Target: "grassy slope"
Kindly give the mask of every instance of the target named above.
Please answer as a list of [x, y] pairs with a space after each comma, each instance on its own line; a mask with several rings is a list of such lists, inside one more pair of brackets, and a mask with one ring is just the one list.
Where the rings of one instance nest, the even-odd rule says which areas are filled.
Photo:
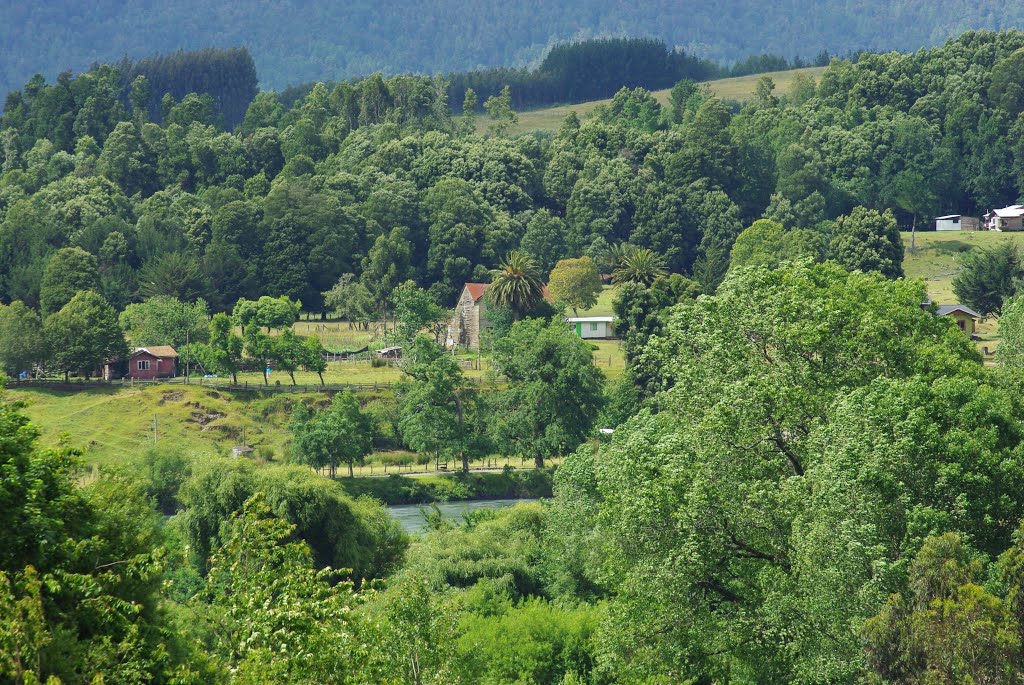
[[[705, 83], [718, 98], [743, 102], [750, 99], [758, 80], [763, 76], [768, 76], [776, 83], [776, 94], [785, 94], [789, 92], [796, 76], [800, 74], [817, 79], [824, 71], [825, 67], [812, 67], [802, 69], [715, 80]], [[571, 105], [567, 105], [523, 112], [518, 114], [518, 123], [512, 130], [513, 134], [534, 131], [556, 131], [570, 112], [575, 111], [580, 118], [584, 118], [592, 114], [598, 105], [611, 103], [609, 99]], [[667, 104], [669, 97], [669, 90], [662, 90], [652, 93], [662, 105]], [[478, 117], [477, 126], [480, 132], [486, 131], [488, 124], [487, 117]]]
[[270, 398], [235, 396], [195, 386], [157, 386], [146, 388], [114, 388], [72, 392], [64, 392], [42, 389], [11, 390], [7, 393], [11, 398], [26, 401], [26, 412], [43, 434], [43, 443], [52, 445], [61, 441], [83, 450], [85, 461], [103, 466], [137, 455], [153, 443], [153, 424], [156, 417], [158, 439], [184, 446], [187, 451], [199, 456], [229, 453], [232, 445], [239, 443], [244, 427], [247, 442], [267, 454], [282, 450], [286, 437], [286, 427], [291, 405], [299, 396], [280, 395]]
[[[911, 235], [904, 232], [903, 237], [906, 253], [904, 264], [905, 275], [909, 278], [920, 278], [926, 281], [929, 296], [938, 304], [949, 304], [959, 302], [952, 289], [952, 282], [961, 267], [960, 262], [962, 255], [973, 248], [983, 248], [992, 247], [1004, 241], [1013, 241], [1024, 250], [1024, 233], [979, 232], [932, 232], [918, 233], [915, 239], [917, 250], [912, 252], [910, 248]], [[979, 324], [977, 332], [981, 340], [979, 348], [987, 347], [993, 351], [998, 344], [998, 325], [996, 320], [989, 319]]]

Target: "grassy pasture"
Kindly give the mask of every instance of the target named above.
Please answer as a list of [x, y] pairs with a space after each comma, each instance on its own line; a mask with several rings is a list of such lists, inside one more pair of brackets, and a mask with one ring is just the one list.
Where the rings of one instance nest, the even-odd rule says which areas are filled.
[[[802, 69], [784, 71], [715, 80], [704, 83], [717, 98], [745, 102], [752, 97], [757, 82], [763, 75], [771, 78], [776, 85], [776, 94], [785, 94], [789, 92], [797, 75], [808, 76], [817, 80], [824, 71], [826, 67], [811, 67]], [[611, 103], [611, 99], [605, 99], [570, 105], [565, 105], [521, 112], [517, 113], [518, 123], [511, 129], [511, 133], [516, 134], [534, 131], [557, 131], [568, 114], [574, 110], [581, 119], [591, 116], [598, 105]], [[661, 105], [668, 104], [670, 90], [660, 90], [652, 92]], [[477, 130], [481, 133], [486, 132], [489, 122], [485, 115], [477, 118]]]
[[[904, 270], [906, 277], [924, 279], [930, 299], [939, 304], [957, 303], [958, 299], [952, 289], [952, 282], [961, 269], [962, 256], [973, 248], [990, 248], [1004, 242], [1013, 242], [1024, 250], [1024, 233], [1008, 233], [984, 231], [942, 232], [918, 232], [914, 240], [917, 249], [911, 250], [911, 234], [906, 232], [902, 235], [905, 249]], [[977, 333], [980, 338], [979, 349], [987, 347], [992, 352], [998, 345], [998, 322], [994, 319], [988, 319], [978, 324]]]

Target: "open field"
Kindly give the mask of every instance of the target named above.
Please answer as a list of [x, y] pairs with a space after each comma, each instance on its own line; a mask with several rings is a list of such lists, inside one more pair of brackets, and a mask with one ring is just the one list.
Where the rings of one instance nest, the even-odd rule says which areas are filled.
[[[327, 403], [327, 394], [314, 393], [262, 395], [257, 393], [230, 393], [193, 385], [155, 385], [151, 386], [92, 388], [87, 390], [67, 391], [32, 388], [8, 390], [6, 397], [25, 403], [25, 412], [42, 434], [42, 443], [47, 446], [66, 445], [80, 449], [87, 465], [100, 467], [125, 466], [139, 458], [156, 441], [182, 447], [187, 454], [198, 458], [230, 455], [232, 447], [242, 442], [243, 430], [246, 443], [255, 449], [252, 457], [268, 461], [285, 460], [290, 443], [289, 418], [297, 402]], [[437, 473], [432, 459], [416, 459], [416, 455], [406, 452], [382, 451], [367, 456], [366, 465], [355, 468], [356, 476], [381, 476], [389, 474], [423, 475]], [[477, 469], [499, 470], [506, 466], [516, 469], [532, 468], [532, 462], [521, 458], [493, 455], [472, 465]], [[378, 396], [361, 394], [363, 401], [374, 401]], [[458, 465], [449, 462], [448, 471], [454, 470]], [[348, 473], [343, 466], [338, 474]]]
[[[763, 75], [771, 78], [776, 85], [776, 94], [785, 94], [789, 92], [797, 75], [808, 76], [817, 80], [824, 71], [826, 67], [810, 67], [808, 68], [729, 78], [705, 82], [700, 85], [707, 85], [715, 96], [724, 99], [744, 102], [750, 99], [753, 94], [757, 82]], [[574, 110], [581, 119], [591, 115], [598, 105], [611, 103], [609, 98], [590, 102], [526, 111], [518, 113], [518, 122], [511, 130], [512, 134], [524, 133], [532, 131], [557, 131], [568, 114]], [[669, 89], [652, 92], [661, 105], [667, 104], [669, 97]], [[485, 115], [477, 118], [477, 128], [479, 132], [486, 132], [489, 122]]]
[[[960, 270], [962, 256], [975, 247], [989, 248], [1007, 241], [1014, 242], [1024, 250], [1024, 233], [1008, 233], [984, 231], [951, 232], [918, 232], [915, 239], [916, 250], [911, 250], [911, 234], [903, 233], [903, 239], [905, 248], [904, 271], [907, 278], [920, 278], [925, 281], [929, 295], [933, 301], [939, 304], [950, 304], [959, 302], [952, 289], [952, 281]], [[992, 352], [998, 345], [998, 325], [996, 319], [988, 319], [978, 324], [977, 335], [981, 338], [979, 349], [987, 347]]]
[[86, 463], [107, 466], [135, 458], [156, 441], [168, 441], [197, 456], [229, 455], [231, 447], [240, 443], [244, 429], [246, 442], [257, 450], [257, 455], [266, 458], [282, 453], [288, 438], [286, 428], [292, 405], [302, 396], [284, 395], [268, 397], [234, 395], [196, 386], [149, 386], [96, 388], [85, 391], [62, 391], [37, 388], [7, 391], [9, 398], [26, 402], [26, 413], [42, 433], [43, 443], [48, 445], [65, 444], [81, 449]]

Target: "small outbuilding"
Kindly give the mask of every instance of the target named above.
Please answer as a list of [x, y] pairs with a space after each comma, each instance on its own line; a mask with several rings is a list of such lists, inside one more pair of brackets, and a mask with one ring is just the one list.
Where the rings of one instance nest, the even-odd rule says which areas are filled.
[[965, 305], [959, 304], [952, 304], [948, 305], [937, 305], [936, 311], [936, 315], [941, 317], [946, 316], [952, 317], [957, 323], [958, 327], [970, 337], [974, 335], [977, 321], [981, 319], [981, 315]]
[[586, 339], [609, 339], [615, 337], [614, 328], [614, 317], [610, 316], [598, 316], [594, 317], [568, 317], [566, 321], [579, 337]]
[[390, 359], [397, 360], [402, 358], [402, 347], [398, 346], [390, 347], [379, 349], [377, 355], [383, 359]]
[[975, 217], [965, 216], [957, 214], [937, 217], [935, 221], [935, 227], [936, 231], [976, 231], [980, 229], [981, 220]]

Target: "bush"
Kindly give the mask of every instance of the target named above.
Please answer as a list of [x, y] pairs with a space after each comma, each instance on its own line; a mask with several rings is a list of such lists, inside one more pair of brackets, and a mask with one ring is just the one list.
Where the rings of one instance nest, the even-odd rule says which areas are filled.
[[191, 552], [193, 565], [204, 574], [211, 549], [218, 544], [222, 524], [242, 508], [245, 501], [258, 491], [263, 493], [275, 514], [295, 525], [297, 535], [310, 546], [316, 565], [339, 569], [352, 569], [355, 579], [383, 577], [401, 561], [407, 541], [398, 524], [382, 506], [366, 498], [354, 499], [337, 482], [318, 476], [307, 468], [275, 465], [257, 466], [247, 461], [218, 459], [196, 467], [194, 474], [181, 486], [180, 499], [186, 510], [182, 513], [182, 526]]

